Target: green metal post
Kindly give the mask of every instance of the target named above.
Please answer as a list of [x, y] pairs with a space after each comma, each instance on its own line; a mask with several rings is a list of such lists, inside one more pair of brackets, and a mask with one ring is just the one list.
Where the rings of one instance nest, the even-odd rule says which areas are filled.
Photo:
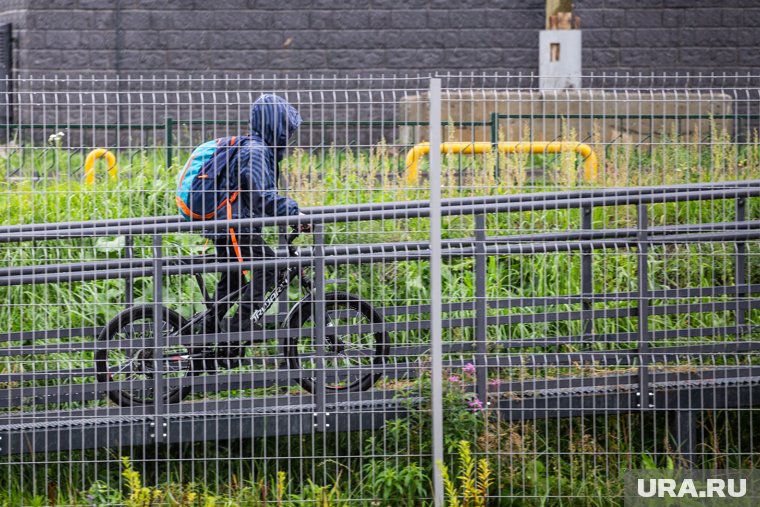
[[490, 116], [490, 140], [492, 145], [492, 149], [495, 153], [495, 162], [494, 175], [497, 181], [499, 181], [499, 165], [498, 136], [499, 116], [498, 112], [493, 112]]
[[172, 162], [173, 129], [174, 121], [172, 117], [167, 117], [165, 120], [165, 138], [166, 160], [166, 166], [168, 170], [171, 166]]

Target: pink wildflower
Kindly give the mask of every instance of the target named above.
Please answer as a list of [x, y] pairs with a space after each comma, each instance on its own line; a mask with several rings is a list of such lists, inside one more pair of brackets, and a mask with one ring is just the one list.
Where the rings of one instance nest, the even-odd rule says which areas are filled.
[[496, 379], [492, 379], [489, 381], [489, 385], [495, 387], [497, 387], [501, 385], [501, 380], [497, 378]]
[[472, 400], [471, 400], [468, 405], [470, 409], [474, 411], [478, 411], [483, 410], [483, 405], [482, 401], [476, 398]]
[[456, 375], [452, 375], [449, 377], [449, 381], [452, 383], [459, 383], [460, 381], [460, 377]]
[[475, 366], [471, 363], [467, 363], [463, 368], [463, 372], [470, 375], [475, 374], [476, 370]]

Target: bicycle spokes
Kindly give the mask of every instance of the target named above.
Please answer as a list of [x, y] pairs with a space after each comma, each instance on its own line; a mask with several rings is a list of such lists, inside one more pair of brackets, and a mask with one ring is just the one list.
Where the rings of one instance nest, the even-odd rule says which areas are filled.
[[158, 325], [160, 339], [156, 339], [156, 324], [151, 312], [145, 311], [143, 315], [137, 315], [116, 323], [110, 333], [109, 341], [115, 340], [127, 346], [122, 347], [106, 345], [105, 349], [99, 352], [98, 369], [104, 372], [107, 381], [120, 383], [119, 395], [131, 403], [151, 403], [156, 400], [154, 383], [158, 371], [169, 384], [164, 386], [167, 397], [179, 389], [172, 380], [186, 376], [191, 369], [190, 358], [187, 348], [180, 346], [163, 347], [159, 356], [155, 353], [158, 349], [157, 344], [163, 342], [171, 335], [177, 333], [178, 323], [170, 323], [163, 319]]
[[377, 336], [371, 329], [372, 317], [363, 313], [355, 304], [332, 302], [326, 305], [324, 335], [324, 353], [321, 357], [317, 353], [317, 335], [315, 331], [313, 319], [302, 326], [311, 330], [300, 340], [297, 349], [302, 369], [312, 371], [307, 380], [316, 382], [320, 368], [324, 370], [325, 386], [329, 389], [337, 390], [352, 388], [360, 384], [367, 375], [371, 375], [375, 363], [377, 344]]

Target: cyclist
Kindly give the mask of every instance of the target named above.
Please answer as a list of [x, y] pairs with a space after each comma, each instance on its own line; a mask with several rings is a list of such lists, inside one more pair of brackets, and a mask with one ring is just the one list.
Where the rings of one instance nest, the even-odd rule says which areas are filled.
[[[250, 135], [219, 139], [205, 143], [196, 149], [180, 175], [177, 199], [181, 214], [187, 219], [267, 217], [299, 215], [299, 206], [294, 200], [278, 194], [279, 165], [286, 151], [287, 143], [303, 120], [298, 111], [284, 99], [275, 95], [263, 95], [252, 104], [250, 111]], [[204, 235], [216, 246], [216, 258], [221, 262], [257, 260], [276, 255], [262, 237], [260, 227], [232, 227]], [[245, 331], [250, 329], [253, 311], [262, 305], [266, 294], [275, 285], [276, 269], [259, 267], [250, 272], [251, 280], [245, 287], [235, 317], [229, 320], [229, 331]], [[217, 301], [246, 285], [244, 270], [224, 270], [216, 288], [215, 297]], [[185, 182], [186, 194], [181, 194], [184, 179], [189, 171], [195, 183]], [[301, 232], [309, 232], [310, 224], [304, 224], [299, 228]], [[191, 169], [195, 160], [196, 170]]]

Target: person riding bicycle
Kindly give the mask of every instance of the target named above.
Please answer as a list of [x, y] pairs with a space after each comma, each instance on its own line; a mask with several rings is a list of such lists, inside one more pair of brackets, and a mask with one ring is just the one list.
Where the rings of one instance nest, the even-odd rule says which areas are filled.
[[[302, 118], [296, 109], [284, 99], [275, 95], [262, 95], [252, 105], [250, 111], [250, 135], [212, 140], [197, 147], [180, 174], [176, 201], [184, 218], [192, 220], [290, 216], [301, 214], [297, 203], [291, 198], [278, 194], [279, 164], [285, 154], [288, 141], [302, 122]], [[251, 281], [246, 284], [244, 269], [225, 270], [216, 286], [215, 300], [219, 301], [232, 292], [245, 286], [235, 317], [230, 320], [229, 331], [245, 331], [251, 328], [251, 318], [255, 309], [262, 305], [266, 294], [275, 284], [276, 269], [259, 267], [250, 271]], [[263, 239], [260, 227], [231, 227], [203, 235], [213, 242], [216, 248], [216, 257], [219, 262], [257, 260], [275, 256], [274, 252]], [[298, 228], [303, 233], [311, 229], [307, 223]], [[210, 333], [216, 329], [205, 329]]]

